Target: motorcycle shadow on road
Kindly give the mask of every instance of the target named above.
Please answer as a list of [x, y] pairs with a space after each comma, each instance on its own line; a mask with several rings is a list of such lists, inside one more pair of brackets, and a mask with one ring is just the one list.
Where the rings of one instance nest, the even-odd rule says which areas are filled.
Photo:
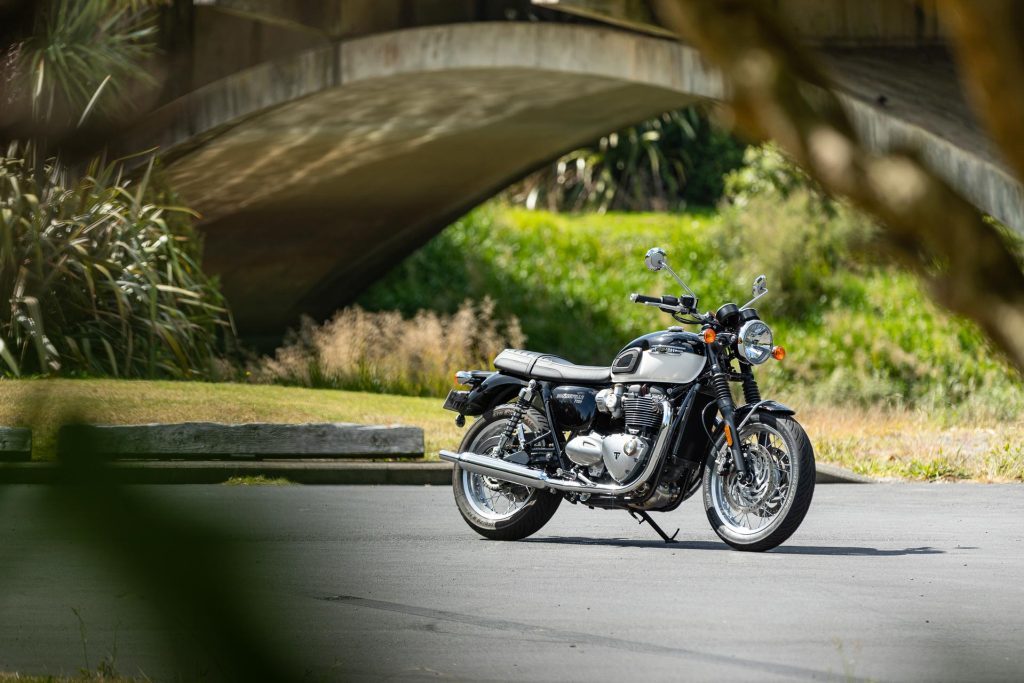
[[[668, 550], [695, 550], [734, 551], [724, 543], [709, 541], [697, 541], [679, 540], [673, 543], [668, 543], [655, 539], [644, 540], [638, 539], [611, 538], [561, 537], [535, 537], [518, 541], [523, 543], [602, 546], [636, 548], [658, 548]], [[945, 554], [946, 551], [928, 546], [897, 549], [882, 549], [854, 546], [835, 546], [783, 545], [767, 552], [774, 554], [883, 557], [898, 556]]]

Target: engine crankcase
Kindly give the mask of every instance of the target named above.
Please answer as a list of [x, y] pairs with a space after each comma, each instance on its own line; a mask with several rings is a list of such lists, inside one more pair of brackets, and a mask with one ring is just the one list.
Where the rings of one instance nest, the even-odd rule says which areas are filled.
[[622, 483], [628, 480], [645, 458], [650, 446], [645, 438], [625, 433], [617, 433], [609, 435], [591, 434], [575, 437], [566, 444], [565, 451], [570, 460], [577, 464], [589, 467], [602, 462], [610, 476], [617, 482]]

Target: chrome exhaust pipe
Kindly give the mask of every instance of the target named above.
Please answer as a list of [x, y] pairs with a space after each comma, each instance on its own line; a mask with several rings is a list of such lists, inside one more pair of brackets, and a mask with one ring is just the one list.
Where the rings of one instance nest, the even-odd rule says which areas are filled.
[[614, 496], [625, 495], [637, 489], [649, 480], [657, 470], [667, 451], [672, 414], [671, 406], [667, 400], [662, 402], [663, 411], [661, 427], [652, 454], [640, 475], [632, 481], [625, 484], [599, 484], [553, 476], [543, 471], [491, 457], [470, 452], [457, 453], [445, 450], [439, 451], [440, 459], [453, 463], [466, 471], [533, 488], [546, 488], [566, 492]]
[[469, 452], [457, 453], [441, 449], [440, 454], [441, 459], [454, 463], [462, 469], [474, 473], [517, 484], [534, 488], [550, 488], [555, 486], [555, 480], [545, 472], [492, 457]]

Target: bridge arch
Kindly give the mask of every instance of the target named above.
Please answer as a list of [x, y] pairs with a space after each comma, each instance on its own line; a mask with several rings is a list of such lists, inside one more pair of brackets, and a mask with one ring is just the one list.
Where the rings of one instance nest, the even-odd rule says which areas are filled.
[[[433, 26], [352, 39], [252, 68], [203, 87], [159, 110], [126, 140], [134, 149], [159, 145], [173, 186], [202, 214], [207, 268], [220, 275], [243, 335], [277, 335], [301, 313], [324, 315], [344, 304], [458, 216], [533, 169], [608, 132], [701, 99], [720, 100], [726, 93], [720, 75], [705, 66], [696, 50], [676, 42], [610, 28], [577, 25], [503, 22]], [[856, 123], [878, 145], [912, 144], [950, 173], [950, 179], [982, 207], [1000, 217], [1020, 215], [1021, 188], [988, 156], [871, 105], [855, 93], [844, 96]]]

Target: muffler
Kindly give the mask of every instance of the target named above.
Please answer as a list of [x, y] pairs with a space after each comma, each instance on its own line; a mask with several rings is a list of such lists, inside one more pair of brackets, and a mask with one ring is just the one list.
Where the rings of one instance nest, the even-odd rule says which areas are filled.
[[667, 450], [673, 409], [668, 401], [662, 401], [662, 421], [657, 440], [648, 461], [641, 473], [633, 481], [623, 484], [599, 484], [580, 479], [571, 479], [549, 475], [543, 471], [492, 457], [470, 452], [457, 453], [445, 450], [439, 451], [440, 459], [453, 463], [466, 471], [533, 488], [547, 488], [565, 492], [582, 493], [610, 496], [618, 496], [630, 493], [646, 483], [657, 470]]

